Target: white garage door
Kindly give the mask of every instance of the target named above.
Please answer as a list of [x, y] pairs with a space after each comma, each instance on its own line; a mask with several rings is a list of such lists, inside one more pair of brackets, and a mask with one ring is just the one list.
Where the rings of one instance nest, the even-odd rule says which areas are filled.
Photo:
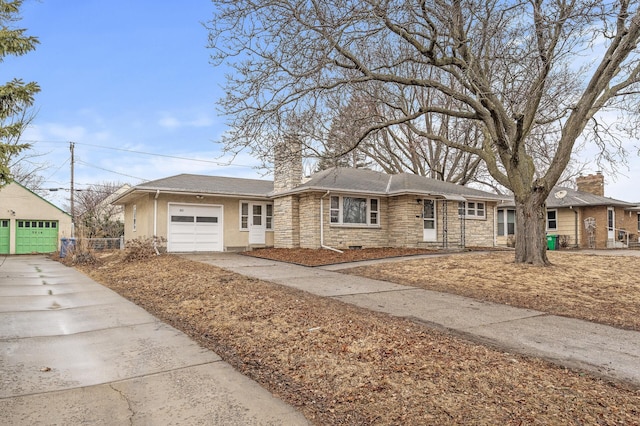
[[168, 252], [220, 251], [223, 251], [222, 216], [222, 206], [185, 205], [177, 204], [169, 204], [169, 225], [167, 247]]

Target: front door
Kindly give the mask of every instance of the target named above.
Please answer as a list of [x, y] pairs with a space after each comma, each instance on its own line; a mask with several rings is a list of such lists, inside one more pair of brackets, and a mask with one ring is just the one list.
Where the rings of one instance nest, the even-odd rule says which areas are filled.
[[424, 199], [423, 202], [423, 240], [429, 242], [433, 242], [437, 241], [436, 213], [435, 200], [429, 199]]
[[608, 207], [608, 240], [615, 241], [616, 237], [615, 232], [615, 211], [613, 207]]
[[249, 244], [265, 244], [266, 240], [266, 223], [264, 215], [265, 204], [250, 204], [251, 213], [249, 220]]

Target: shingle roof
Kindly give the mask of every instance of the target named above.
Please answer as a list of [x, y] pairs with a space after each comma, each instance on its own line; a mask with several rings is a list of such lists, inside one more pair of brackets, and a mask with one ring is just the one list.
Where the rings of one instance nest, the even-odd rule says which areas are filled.
[[267, 197], [267, 194], [273, 191], [273, 181], [250, 179], [200, 175], [184, 174], [173, 176], [143, 183], [134, 187], [122, 196], [121, 199], [132, 192], [154, 192], [158, 190], [162, 192], [191, 193], [216, 194], [234, 196]]
[[[388, 196], [407, 194], [438, 196], [449, 199], [460, 200], [467, 198], [494, 200], [505, 200], [503, 196], [455, 184], [406, 173], [394, 175], [364, 169], [342, 168], [332, 168], [312, 175], [308, 181], [285, 193], [295, 193], [315, 191], [329, 191]], [[233, 196], [258, 197], [278, 197], [273, 191], [273, 181], [187, 174], [181, 174], [144, 183], [134, 187], [113, 202], [121, 202], [134, 192], [154, 192], [158, 190], [162, 192], [215, 194]]]
[[[553, 188], [546, 200], [547, 208], [575, 207], [596, 206], [604, 206], [633, 207], [636, 205], [635, 204], [607, 197], [600, 196], [586, 192], [578, 191], [570, 188], [557, 186]], [[515, 206], [513, 199], [503, 205], [506, 207]]]
[[290, 192], [304, 192], [313, 190], [320, 191], [352, 192], [384, 196], [389, 196], [405, 194], [428, 195], [441, 196], [447, 198], [457, 199], [461, 197], [495, 200], [502, 200], [506, 197], [491, 193], [447, 182], [441, 181], [412, 174], [404, 173], [389, 175], [385, 173], [363, 169], [343, 168], [331, 168], [312, 175], [309, 180], [295, 188]]

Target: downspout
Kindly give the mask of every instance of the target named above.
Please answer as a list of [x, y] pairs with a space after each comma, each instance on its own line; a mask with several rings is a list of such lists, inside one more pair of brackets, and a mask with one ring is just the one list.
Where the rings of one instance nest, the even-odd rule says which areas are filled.
[[154, 208], [153, 229], [153, 247], [156, 253], [156, 255], [160, 255], [159, 251], [157, 247], [157, 207], [160, 190], [157, 190], [154, 199]]
[[330, 194], [330, 191], [328, 191], [321, 197], [320, 210], [320, 242], [321, 248], [322, 248], [334, 251], [339, 253], [343, 253], [343, 251], [324, 245], [324, 213], [323, 204], [324, 198]]

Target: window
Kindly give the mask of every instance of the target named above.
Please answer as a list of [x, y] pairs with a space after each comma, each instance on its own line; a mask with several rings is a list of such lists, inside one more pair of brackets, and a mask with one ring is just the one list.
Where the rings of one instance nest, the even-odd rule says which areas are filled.
[[336, 196], [332, 196], [330, 200], [330, 223], [334, 224], [355, 225], [379, 225], [379, 200], [374, 198], [369, 199], [362, 197]]
[[273, 229], [273, 205], [271, 204], [267, 204], [266, 207], [266, 229], [271, 230]]
[[273, 204], [261, 203], [258, 202], [254, 203], [242, 201], [240, 204], [240, 231], [248, 231], [250, 225], [259, 227], [264, 225], [267, 230], [273, 230]]
[[378, 212], [379, 214], [378, 207], [378, 200], [376, 199], [371, 199], [370, 202], [370, 224], [373, 225], [377, 225], [378, 223]]
[[240, 219], [241, 221], [240, 226], [241, 230], [248, 230], [249, 216], [249, 203], [243, 202], [241, 204], [241, 210]]
[[497, 211], [498, 230], [498, 236], [508, 236], [515, 235], [515, 210], [509, 209], [501, 209]]
[[557, 230], [557, 210], [547, 210], [547, 230]]
[[132, 218], [132, 227], [134, 232], [136, 231], [137, 221], [137, 208], [135, 204], [134, 204], [132, 208], [133, 212], [132, 213], [133, 220]]
[[212, 216], [211, 217], [207, 216], [197, 216], [196, 218], [196, 222], [199, 223], [218, 223], [218, 217]]
[[486, 206], [484, 202], [474, 202], [471, 201], [467, 202], [459, 202], [458, 209], [458, 216], [465, 216], [469, 218], [486, 218]]
[[638, 213], [637, 218], [638, 224], [637, 228], [639, 233], [640, 231], [640, 213]]
[[367, 224], [367, 198], [343, 197], [342, 200], [342, 222], [352, 224]]
[[331, 198], [330, 213], [330, 222], [333, 223], [339, 223], [340, 221], [340, 216], [339, 214], [340, 210], [339, 205], [340, 197], [336, 196], [332, 196]]
[[262, 216], [263, 210], [262, 208], [263, 206], [259, 204], [254, 204], [252, 207], [253, 219], [252, 224], [255, 226], [262, 226]]
[[176, 223], [192, 223], [194, 222], [194, 218], [195, 217], [191, 216], [172, 215], [171, 218], [171, 222]]

